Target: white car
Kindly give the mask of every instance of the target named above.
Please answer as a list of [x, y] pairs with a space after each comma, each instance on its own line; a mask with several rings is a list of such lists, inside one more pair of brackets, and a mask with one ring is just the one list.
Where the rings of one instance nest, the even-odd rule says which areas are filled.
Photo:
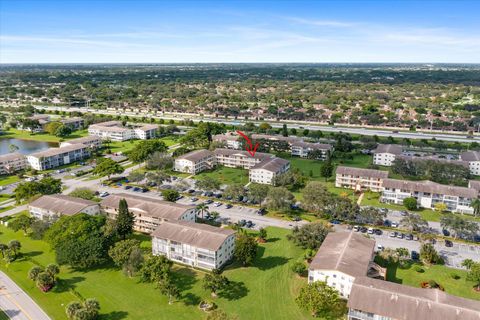
[[218, 207], [222, 205], [223, 204], [219, 202], [215, 202], [214, 205], [216, 207]]
[[354, 226], [353, 227], [353, 231], [358, 232], [360, 229], [361, 228], [357, 225], [356, 225]]
[[367, 229], [369, 230], [367, 231], [369, 235], [370, 234], [374, 234], [374, 229], [371, 227]]
[[101, 197], [105, 197], [109, 195], [109, 193], [105, 191], [103, 192], [102, 192], [98, 195]]
[[377, 245], [377, 250], [379, 251], [383, 251], [384, 250], [384, 246], [380, 244]]
[[391, 225], [391, 227], [396, 228], [398, 227], [398, 223], [396, 222], [392, 222]]

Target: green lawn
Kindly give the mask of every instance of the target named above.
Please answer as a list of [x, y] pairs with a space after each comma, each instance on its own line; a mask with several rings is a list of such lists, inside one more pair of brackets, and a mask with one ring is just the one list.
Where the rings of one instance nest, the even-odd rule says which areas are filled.
[[165, 143], [167, 147], [169, 147], [178, 143], [178, 137], [176, 136], [167, 136], [159, 139]]
[[[445, 292], [454, 295], [470, 299], [480, 300], [480, 293], [473, 291], [474, 282], [466, 280], [467, 271], [450, 268], [443, 265], [435, 265], [428, 267], [418, 263], [413, 264], [408, 264], [403, 268], [401, 268], [396, 265], [391, 265], [388, 267], [387, 280], [405, 285], [416, 287], [420, 287], [420, 283], [426, 281], [433, 280], [435, 281], [445, 288]], [[419, 272], [413, 269], [417, 266], [421, 267], [425, 272]], [[452, 274], [458, 275], [460, 279], [453, 279]]]
[[209, 171], [205, 171], [195, 176], [195, 179], [199, 180], [207, 176], [212, 178], [218, 181], [222, 184], [232, 184], [236, 183], [247, 184], [249, 181], [248, 171], [244, 169], [238, 168], [233, 168], [220, 166], [213, 170]]
[[1, 309], [0, 312], [0, 320], [6, 320], [10, 319]]
[[5, 131], [5, 135], [3, 137], [23, 139], [26, 140], [31, 140], [49, 142], [53, 142], [58, 143], [62, 141], [67, 140], [83, 137], [88, 135], [88, 131], [87, 129], [75, 131], [72, 134], [65, 138], [60, 138], [50, 134], [46, 133], [31, 133], [27, 131], [15, 129], [12, 128], [7, 131]]
[[1, 176], [0, 177], [0, 186], [11, 184], [19, 181], [21, 179], [16, 175], [11, 175], [9, 176], [3, 175]]
[[114, 141], [109, 144], [112, 153], [116, 153], [120, 152], [124, 153], [129, 151], [133, 149], [141, 140], [131, 140], [127, 141]]
[[[65, 307], [71, 300], [77, 300], [74, 291], [86, 298], [94, 297], [99, 300], [101, 307], [101, 319], [202, 319], [204, 315], [197, 306], [201, 299], [209, 298], [209, 293], [202, 289], [203, 272], [179, 266], [175, 267], [174, 280], [181, 290], [182, 298], [172, 305], [168, 305], [167, 298], [158, 291], [153, 284], [139, 283], [137, 278], [128, 278], [120, 271], [111, 267], [97, 268], [93, 270], [75, 271], [62, 266], [57, 286], [49, 293], [41, 293], [26, 276], [29, 269], [36, 264], [44, 266], [54, 261], [54, 254], [45, 242], [24, 237], [22, 230], [16, 233], [0, 225], [0, 243], [6, 243], [13, 238], [21, 241], [23, 257], [7, 266], [2, 259], [0, 269], [4, 271], [18, 284], [54, 319], [65, 319]], [[233, 290], [215, 299], [220, 308], [231, 314], [237, 314], [240, 319], [310, 319], [309, 315], [298, 308], [294, 300], [300, 286], [306, 283], [306, 278], [299, 278], [290, 270], [291, 264], [302, 256], [303, 251], [285, 239], [289, 230], [268, 227], [269, 242], [260, 245], [259, 252], [253, 266], [247, 268], [243, 268], [234, 264], [228, 267], [224, 274], [234, 283]], [[150, 248], [150, 242], [147, 236], [138, 235], [144, 248]]]

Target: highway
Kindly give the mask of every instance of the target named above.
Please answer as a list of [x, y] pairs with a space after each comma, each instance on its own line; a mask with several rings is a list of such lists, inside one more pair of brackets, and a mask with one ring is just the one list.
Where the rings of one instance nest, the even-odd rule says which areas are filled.
[[283, 124], [287, 124], [289, 128], [303, 129], [307, 129], [315, 131], [319, 130], [329, 132], [342, 132], [352, 134], [386, 137], [414, 139], [433, 139], [454, 142], [458, 142], [469, 143], [475, 141], [480, 143], [480, 135], [476, 135], [472, 138], [467, 138], [466, 134], [458, 133], [444, 133], [435, 131], [433, 132], [419, 131], [415, 132], [411, 131], [399, 131], [383, 129], [334, 125], [314, 124], [310, 122], [292, 121], [285, 121], [281, 122], [275, 121], [270, 121], [240, 120], [210, 117], [204, 117], [192, 115], [159, 115], [155, 115], [151, 113], [121, 112], [110, 110], [98, 110], [90, 108], [85, 108], [71, 107], [69, 108], [53, 106], [36, 106], [37, 109], [42, 109], [52, 111], [74, 111], [83, 113], [106, 114], [114, 116], [120, 115], [132, 117], [149, 117], [157, 119], [190, 120], [197, 122], [201, 121], [208, 122], [214, 122], [237, 126], [249, 122], [259, 124], [263, 122], [268, 122], [273, 128], [281, 128]]

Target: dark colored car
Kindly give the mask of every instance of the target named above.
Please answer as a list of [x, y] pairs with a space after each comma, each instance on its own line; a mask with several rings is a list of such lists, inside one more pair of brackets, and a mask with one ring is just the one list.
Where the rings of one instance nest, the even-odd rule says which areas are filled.
[[137, 187], [133, 187], [133, 191], [136, 192], [138, 192], [142, 189], [138, 187]]
[[239, 221], [238, 224], [242, 227], [246, 225], [246, 220], [243, 219]]
[[340, 223], [340, 221], [336, 220], [332, 220], [329, 222], [335, 225], [341, 224]]
[[411, 259], [414, 260], [418, 260], [419, 258], [419, 253], [415, 251], [411, 251]]
[[260, 215], [264, 215], [266, 213], [266, 209], [262, 208], [261, 208], [257, 210], [257, 214]]
[[387, 219], [385, 221], [384, 219], [383, 225], [389, 227], [391, 226], [391, 221]]
[[195, 192], [195, 190], [194, 189], [190, 189], [186, 192], [190, 193], [190, 194]]
[[205, 204], [209, 204], [213, 203], [213, 200], [209, 199], [204, 201]]
[[125, 185], [124, 189], [125, 188], [127, 190], [132, 188], [133, 187], [129, 185]]
[[411, 234], [406, 234], [405, 237], [406, 240], [413, 240], [413, 235]]
[[228, 209], [232, 208], [233, 206], [231, 204], [227, 204], [226, 207]]
[[295, 218], [294, 216], [292, 220], [297, 222], [302, 220], [299, 216], [295, 216]]
[[145, 193], [149, 191], [150, 190], [146, 188], [142, 188], [141, 191], [143, 193]]
[[360, 230], [361, 233], [366, 233], [368, 230], [369, 229], [365, 227], [361, 227]]
[[442, 232], [444, 236], [450, 236], [450, 232], [448, 230], [444, 229], [442, 229]]
[[374, 233], [377, 235], [382, 235], [382, 233], [383, 233], [381, 229], [375, 229]]
[[245, 225], [247, 228], [251, 228], [253, 226], [253, 222], [249, 220], [249, 221], [246, 222]]
[[449, 240], [445, 240], [445, 246], [448, 247], [453, 247], [453, 242]]

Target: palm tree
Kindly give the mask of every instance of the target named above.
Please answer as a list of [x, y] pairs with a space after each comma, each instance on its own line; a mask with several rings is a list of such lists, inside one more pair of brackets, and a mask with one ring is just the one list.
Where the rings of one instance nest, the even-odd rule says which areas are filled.
[[55, 281], [56, 276], [59, 272], [60, 270], [58, 265], [53, 263], [46, 266], [45, 272], [46, 272], [51, 275], [54, 281]]
[[197, 211], [201, 211], [200, 212], [203, 220], [204, 216], [204, 213], [208, 213], [208, 205], [205, 204], [205, 203], [201, 203], [197, 205], [196, 208]]
[[471, 204], [471, 206], [472, 206], [474, 210], [474, 214], [475, 216], [479, 216], [480, 214], [480, 199], [476, 198], [478, 199], [473, 200]]
[[17, 240], [11, 240], [8, 245], [8, 247], [14, 254], [14, 258], [16, 259], [18, 251], [19, 251], [21, 247], [21, 243]]
[[3, 259], [5, 256], [6, 250], [8, 250], [8, 245], [1, 243], [0, 244], [0, 249], [2, 256]]

